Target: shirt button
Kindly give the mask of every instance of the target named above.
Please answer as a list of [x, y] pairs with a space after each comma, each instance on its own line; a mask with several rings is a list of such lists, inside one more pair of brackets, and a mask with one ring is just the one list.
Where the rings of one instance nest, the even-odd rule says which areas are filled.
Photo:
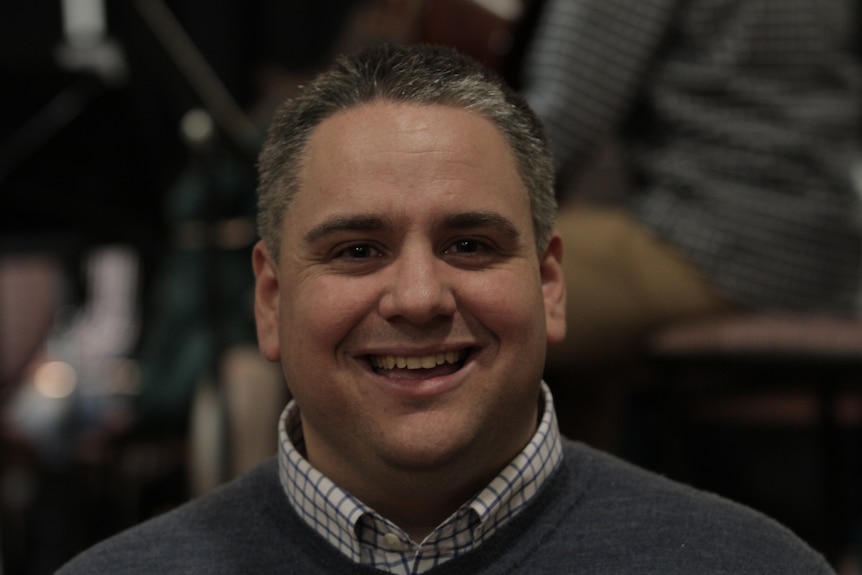
[[394, 533], [386, 533], [383, 537], [383, 542], [389, 547], [394, 550], [401, 550], [402, 546], [400, 538]]

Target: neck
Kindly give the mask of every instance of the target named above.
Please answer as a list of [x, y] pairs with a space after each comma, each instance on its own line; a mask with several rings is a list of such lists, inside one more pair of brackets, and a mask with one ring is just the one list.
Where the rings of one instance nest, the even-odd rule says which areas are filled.
[[381, 490], [377, 489], [367, 493], [354, 493], [358, 498], [404, 530], [417, 543], [422, 541], [435, 529], [487, 484], [497, 472], [492, 472], [490, 476], [468, 482], [464, 481], [463, 470], [440, 474], [436, 477], [418, 477], [407, 475], [389, 484], [393, 486], [384, 491], [384, 495], [380, 497]]

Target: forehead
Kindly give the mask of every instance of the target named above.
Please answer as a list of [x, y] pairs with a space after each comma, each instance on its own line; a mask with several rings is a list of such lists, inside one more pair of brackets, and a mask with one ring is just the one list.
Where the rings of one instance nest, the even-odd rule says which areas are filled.
[[314, 224], [317, 219], [349, 213], [385, 212], [391, 221], [415, 222], [421, 215], [449, 217], [456, 211], [499, 211], [519, 226], [532, 226], [529, 199], [512, 151], [495, 124], [485, 117], [461, 108], [439, 105], [424, 105], [377, 101], [339, 112], [323, 121], [310, 135], [299, 173], [298, 189], [288, 216], [298, 228]]
[[425, 105], [384, 101], [376, 101], [338, 112], [325, 120], [310, 134], [300, 172], [300, 182], [308, 184], [310, 180], [339, 178], [344, 175], [367, 177], [403, 176], [406, 168], [411, 170], [416, 180], [433, 175], [454, 177], [470, 176], [490, 181], [508, 179], [510, 184], [522, 185], [514, 154], [502, 134], [491, 120], [462, 108], [440, 105]]
[[[305, 155], [313, 154], [325, 145], [351, 148], [361, 143], [363, 151], [376, 144], [391, 148], [388, 144], [399, 145], [415, 145], [419, 151], [425, 146], [449, 146], [465, 153], [477, 147], [488, 148], [494, 147], [498, 152], [505, 148], [510, 158], [515, 160], [502, 134], [491, 120], [479, 114], [460, 107], [437, 104], [424, 104], [376, 100], [337, 112], [323, 121], [311, 132]], [[326, 149], [326, 153], [332, 153], [334, 149]]]

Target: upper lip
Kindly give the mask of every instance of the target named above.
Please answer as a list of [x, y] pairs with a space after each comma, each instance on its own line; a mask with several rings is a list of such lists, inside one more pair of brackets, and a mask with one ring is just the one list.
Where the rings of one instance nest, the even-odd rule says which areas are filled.
[[355, 356], [360, 357], [364, 356], [368, 357], [381, 356], [411, 357], [422, 357], [440, 354], [445, 354], [450, 352], [461, 353], [467, 351], [477, 346], [470, 344], [454, 344], [452, 345], [440, 345], [417, 348], [396, 347], [386, 348], [371, 348], [355, 353]]

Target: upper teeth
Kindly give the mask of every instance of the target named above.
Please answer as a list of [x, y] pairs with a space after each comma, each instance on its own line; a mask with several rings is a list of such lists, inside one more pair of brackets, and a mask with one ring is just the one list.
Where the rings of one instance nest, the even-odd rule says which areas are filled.
[[461, 360], [465, 356], [465, 351], [453, 351], [431, 355], [418, 357], [414, 356], [410, 357], [389, 355], [379, 356], [372, 356], [371, 361], [372, 365], [376, 368], [389, 369], [397, 368], [416, 369], [428, 369], [446, 363], [453, 364]]

